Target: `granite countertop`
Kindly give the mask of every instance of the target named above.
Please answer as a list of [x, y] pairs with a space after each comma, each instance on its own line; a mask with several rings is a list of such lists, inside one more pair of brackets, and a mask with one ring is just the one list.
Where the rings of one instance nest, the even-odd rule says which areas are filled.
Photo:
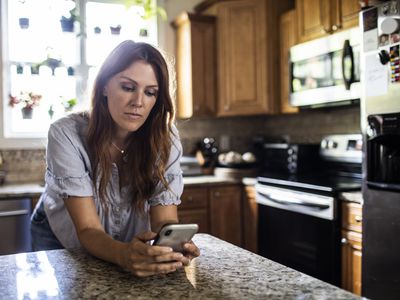
[[190, 266], [171, 274], [141, 279], [123, 271], [115, 265], [97, 259], [89, 255], [82, 250], [56, 250], [0, 256], [0, 299], [89, 299], [97, 298], [108, 299], [180, 299], [184, 298], [199, 299], [236, 299], [253, 298], [286, 299], [362, 299], [360, 297], [284, 266], [206, 234], [198, 234], [193, 238], [201, 251], [201, 256], [193, 260]]
[[352, 192], [344, 192], [340, 194], [340, 198], [342, 201], [353, 202], [357, 203], [362, 205], [363, 203], [363, 199], [362, 192], [360, 191], [356, 191]]
[[[35, 197], [40, 196], [44, 189], [43, 183], [21, 183], [17, 184], [5, 184], [0, 187], [0, 199], [10, 198], [27, 197]], [[236, 184], [242, 182], [238, 180], [214, 176], [194, 176], [192, 177], [184, 177], [183, 181], [185, 185], [207, 185], [230, 184]]]
[[0, 187], [0, 199], [2, 198], [6, 198], [31, 197], [35, 197], [40, 196], [40, 194], [44, 191], [44, 187], [43, 183], [21, 183], [17, 184], [5, 184], [1, 186]]

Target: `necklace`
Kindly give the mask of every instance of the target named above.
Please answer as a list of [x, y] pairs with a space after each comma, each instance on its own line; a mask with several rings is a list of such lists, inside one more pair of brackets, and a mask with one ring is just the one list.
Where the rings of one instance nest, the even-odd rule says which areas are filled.
[[115, 144], [112, 142], [111, 141], [112, 146], [113, 146], [123, 155], [125, 151], [126, 150], [124, 150], [120, 148]]

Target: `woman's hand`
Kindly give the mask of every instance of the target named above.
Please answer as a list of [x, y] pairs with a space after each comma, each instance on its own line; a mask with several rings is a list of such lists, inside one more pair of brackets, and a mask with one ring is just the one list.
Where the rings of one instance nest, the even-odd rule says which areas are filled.
[[190, 261], [194, 258], [199, 256], [200, 255], [200, 251], [198, 247], [191, 241], [187, 243], [186, 242], [183, 246], [184, 250], [184, 258], [186, 258], [182, 261], [185, 266], [190, 264]]
[[128, 243], [122, 256], [122, 260], [120, 264], [123, 268], [131, 272], [136, 276], [141, 277], [145, 277], [158, 274], [165, 274], [173, 272], [183, 267], [184, 263], [187, 263], [188, 259], [180, 253], [174, 252], [171, 247], [157, 246], [150, 246], [147, 242], [155, 238], [157, 234], [153, 232], [145, 232], [138, 235], [129, 243]]

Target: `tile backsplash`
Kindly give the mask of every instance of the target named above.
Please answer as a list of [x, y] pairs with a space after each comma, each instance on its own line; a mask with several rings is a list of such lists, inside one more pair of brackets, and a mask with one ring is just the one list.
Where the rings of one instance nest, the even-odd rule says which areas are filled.
[[[255, 135], [265, 135], [276, 136], [287, 135], [292, 143], [318, 143], [324, 135], [333, 134], [360, 133], [360, 112], [359, 107], [348, 107], [302, 111], [296, 114], [286, 115], [218, 118], [212, 118], [181, 120], [177, 122], [184, 150], [185, 155], [193, 154], [196, 149], [196, 144], [205, 137], [212, 137], [216, 139], [221, 151], [235, 150], [242, 153], [251, 149], [252, 139]], [[0, 145], [0, 154], [3, 158], [4, 163], [2, 169], [7, 171], [6, 183], [32, 182], [42, 182], [46, 166], [45, 159], [45, 150], [3, 150]]]
[[284, 135], [289, 138], [290, 142], [297, 143], [319, 143], [324, 135], [337, 134], [360, 133], [360, 110], [358, 106], [312, 110], [306, 110], [296, 114], [292, 114], [250, 117], [237, 117], [210, 119], [195, 119], [178, 121], [178, 127], [183, 145], [185, 154], [192, 154], [196, 149], [196, 143], [204, 137], [211, 137], [215, 138], [222, 148], [223, 151], [232, 150], [243, 152], [247, 151], [251, 149], [252, 139], [255, 135], [272, 136], [280, 136]]

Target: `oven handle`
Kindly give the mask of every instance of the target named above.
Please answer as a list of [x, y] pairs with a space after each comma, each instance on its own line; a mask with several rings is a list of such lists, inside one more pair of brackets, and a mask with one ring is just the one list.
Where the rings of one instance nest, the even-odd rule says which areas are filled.
[[299, 200], [285, 198], [281, 198], [271, 194], [268, 194], [258, 191], [257, 192], [269, 200], [282, 205], [297, 205], [309, 207], [321, 210], [327, 209], [331, 206], [328, 205], [312, 203], [307, 202]]

